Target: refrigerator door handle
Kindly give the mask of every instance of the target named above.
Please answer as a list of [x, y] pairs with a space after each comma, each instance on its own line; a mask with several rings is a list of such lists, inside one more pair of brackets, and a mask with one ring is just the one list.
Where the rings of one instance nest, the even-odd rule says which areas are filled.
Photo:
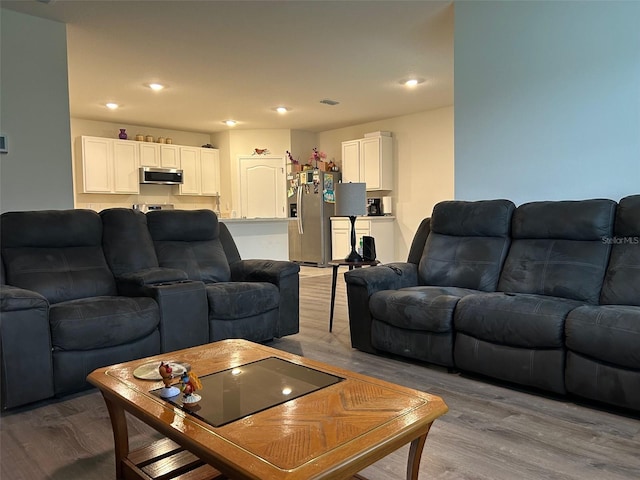
[[297, 221], [299, 235], [304, 233], [302, 223], [302, 185], [298, 185], [297, 190], [297, 204], [296, 208], [297, 214]]

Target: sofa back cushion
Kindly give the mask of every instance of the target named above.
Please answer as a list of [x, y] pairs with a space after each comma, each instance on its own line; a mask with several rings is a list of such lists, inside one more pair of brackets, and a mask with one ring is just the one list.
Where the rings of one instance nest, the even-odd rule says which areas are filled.
[[611, 254], [602, 289], [600, 303], [605, 304], [632, 305], [640, 306], [640, 194], [620, 199], [616, 213], [616, 217], [613, 237], [606, 237], [602, 240], [611, 245]]
[[518, 207], [514, 213], [512, 225], [512, 244], [501, 275], [498, 287], [499, 291], [548, 295], [594, 303], [598, 301], [610, 250], [603, 237], [612, 236], [616, 205], [615, 201], [602, 199], [579, 201], [550, 201], [526, 203]]
[[220, 237], [220, 229], [217, 217], [211, 210], [205, 210], [185, 211], [181, 210], [159, 210], [146, 213], [149, 231], [153, 240], [158, 260], [160, 266], [179, 269], [187, 273], [189, 279], [209, 283], [230, 281], [230, 269]]
[[501, 269], [510, 243], [510, 231], [511, 219], [515, 206], [510, 200], [486, 200], [473, 202], [463, 201], [447, 201], [438, 203], [434, 208], [430, 223], [430, 230], [418, 268], [420, 285], [445, 286], [467, 288], [485, 291], [495, 291]]
[[74, 299], [117, 294], [114, 277], [107, 264], [102, 247], [102, 224], [99, 214], [90, 210], [61, 210], [57, 211], [37, 211], [9, 212], [2, 214], [0, 228], [1, 235], [0, 242], [5, 269], [6, 282], [11, 285], [40, 293], [52, 304]]
[[125, 208], [113, 208], [104, 210], [100, 214], [103, 225], [103, 248], [108, 263], [113, 273], [117, 277], [130, 273], [152, 268], [158, 267], [158, 261], [155, 251], [153, 242], [147, 226], [147, 218], [142, 212]]

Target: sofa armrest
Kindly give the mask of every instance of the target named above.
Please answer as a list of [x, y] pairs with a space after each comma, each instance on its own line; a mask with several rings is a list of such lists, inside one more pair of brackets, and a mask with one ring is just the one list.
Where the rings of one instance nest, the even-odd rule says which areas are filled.
[[279, 318], [275, 336], [279, 337], [299, 333], [299, 265], [293, 262], [255, 259], [239, 260], [231, 264], [231, 281], [254, 282], [266, 282], [274, 284], [279, 288], [280, 297], [279, 302]]
[[2, 410], [49, 398], [54, 396], [52, 352], [49, 323], [49, 304], [45, 297], [35, 292], [7, 285], [0, 285], [0, 360], [1, 402]]
[[199, 281], [182, 280], [180, 281], [160, 283], [141, 287], [141, 296], [151, 297], [158, 303], [160, 314], [160, 328], [161, 352], [168, 352], [204, 344], [209, 342], [208, 302], [204, 283]]
[[235, 262], [230, 265], [231, 273], [231, 281], [256, 282], [267, 282], [279, 285], [280, 280], [288, 276], [298, 274], [300, 270], [299, 265], [293, 262], [284, 261], [253, 259], [248, 259]]
[[374, 354], [375, 350], [371, 343], [371, 329], [372, 317], [369, 308], [369, 299], [375, 292], [387, 290], [394, 290], [418, 285], [417, 265], [410, 263], [392, 263], [369, 268], [361, 268], [348, 271], [344, 274], [347, 290], [347, 294], [350, 330], [352, 347]]
[[344, 274], [347, 285], [355, 285], [365, 287], [369, 296], [378, 291], [389, 290], [394, 290], [418, 285], [417, 265], [411, 263], [399, 262], [380, 265], [374, 268], [359, 268], [348, 271]]
[[119, 294], [126, 296], [149, 296], [145, 293], [145, 286], [178, 282], [187, 280], [188, 276], [184, 271], [172, 268], [156, 267], [151, 268], [130, 273], [124, 274], [116, 278], [116, 282]]

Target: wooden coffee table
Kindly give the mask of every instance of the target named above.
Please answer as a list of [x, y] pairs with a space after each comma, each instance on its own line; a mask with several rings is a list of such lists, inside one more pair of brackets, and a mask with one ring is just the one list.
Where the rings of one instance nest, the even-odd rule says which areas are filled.
[[[448, 407], [439, 397], [243, 340], [226, 340], [214, 343], [98, 369], [88, 376], [88, 381], [101, 390], [111, 419], [115, 441], [116, 477], [126, 479], [174, 478], [182, 480], [241, 479], [267, 480], [362, 479], [358, 472], [410, 442], [406, 479], [417, 479], [421, 455], [429, 429], [435, 419], [447, 412]], [[217, 428], [149, 392], [163, 386], [161, 381], [143, 380], [134, 377], [133, 372], [138, 366], [154, 361], [176, 361], [188, 363], [200, 377], [271, 357], [278, 358], [343, 378], [340, 382], [242, 418]], [[129, 451], [126, 411], [168, 437], [140, 450]]]

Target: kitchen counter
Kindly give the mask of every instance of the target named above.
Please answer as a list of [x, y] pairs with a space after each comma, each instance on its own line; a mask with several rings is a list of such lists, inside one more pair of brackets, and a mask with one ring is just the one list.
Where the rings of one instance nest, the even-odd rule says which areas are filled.
[[242, 259], [254, 259], [289, 260], [288, 243], [288, 228], [289, 218], [220, 218], [219, 221], [225, 224], [233, 237], [239, 252]]

